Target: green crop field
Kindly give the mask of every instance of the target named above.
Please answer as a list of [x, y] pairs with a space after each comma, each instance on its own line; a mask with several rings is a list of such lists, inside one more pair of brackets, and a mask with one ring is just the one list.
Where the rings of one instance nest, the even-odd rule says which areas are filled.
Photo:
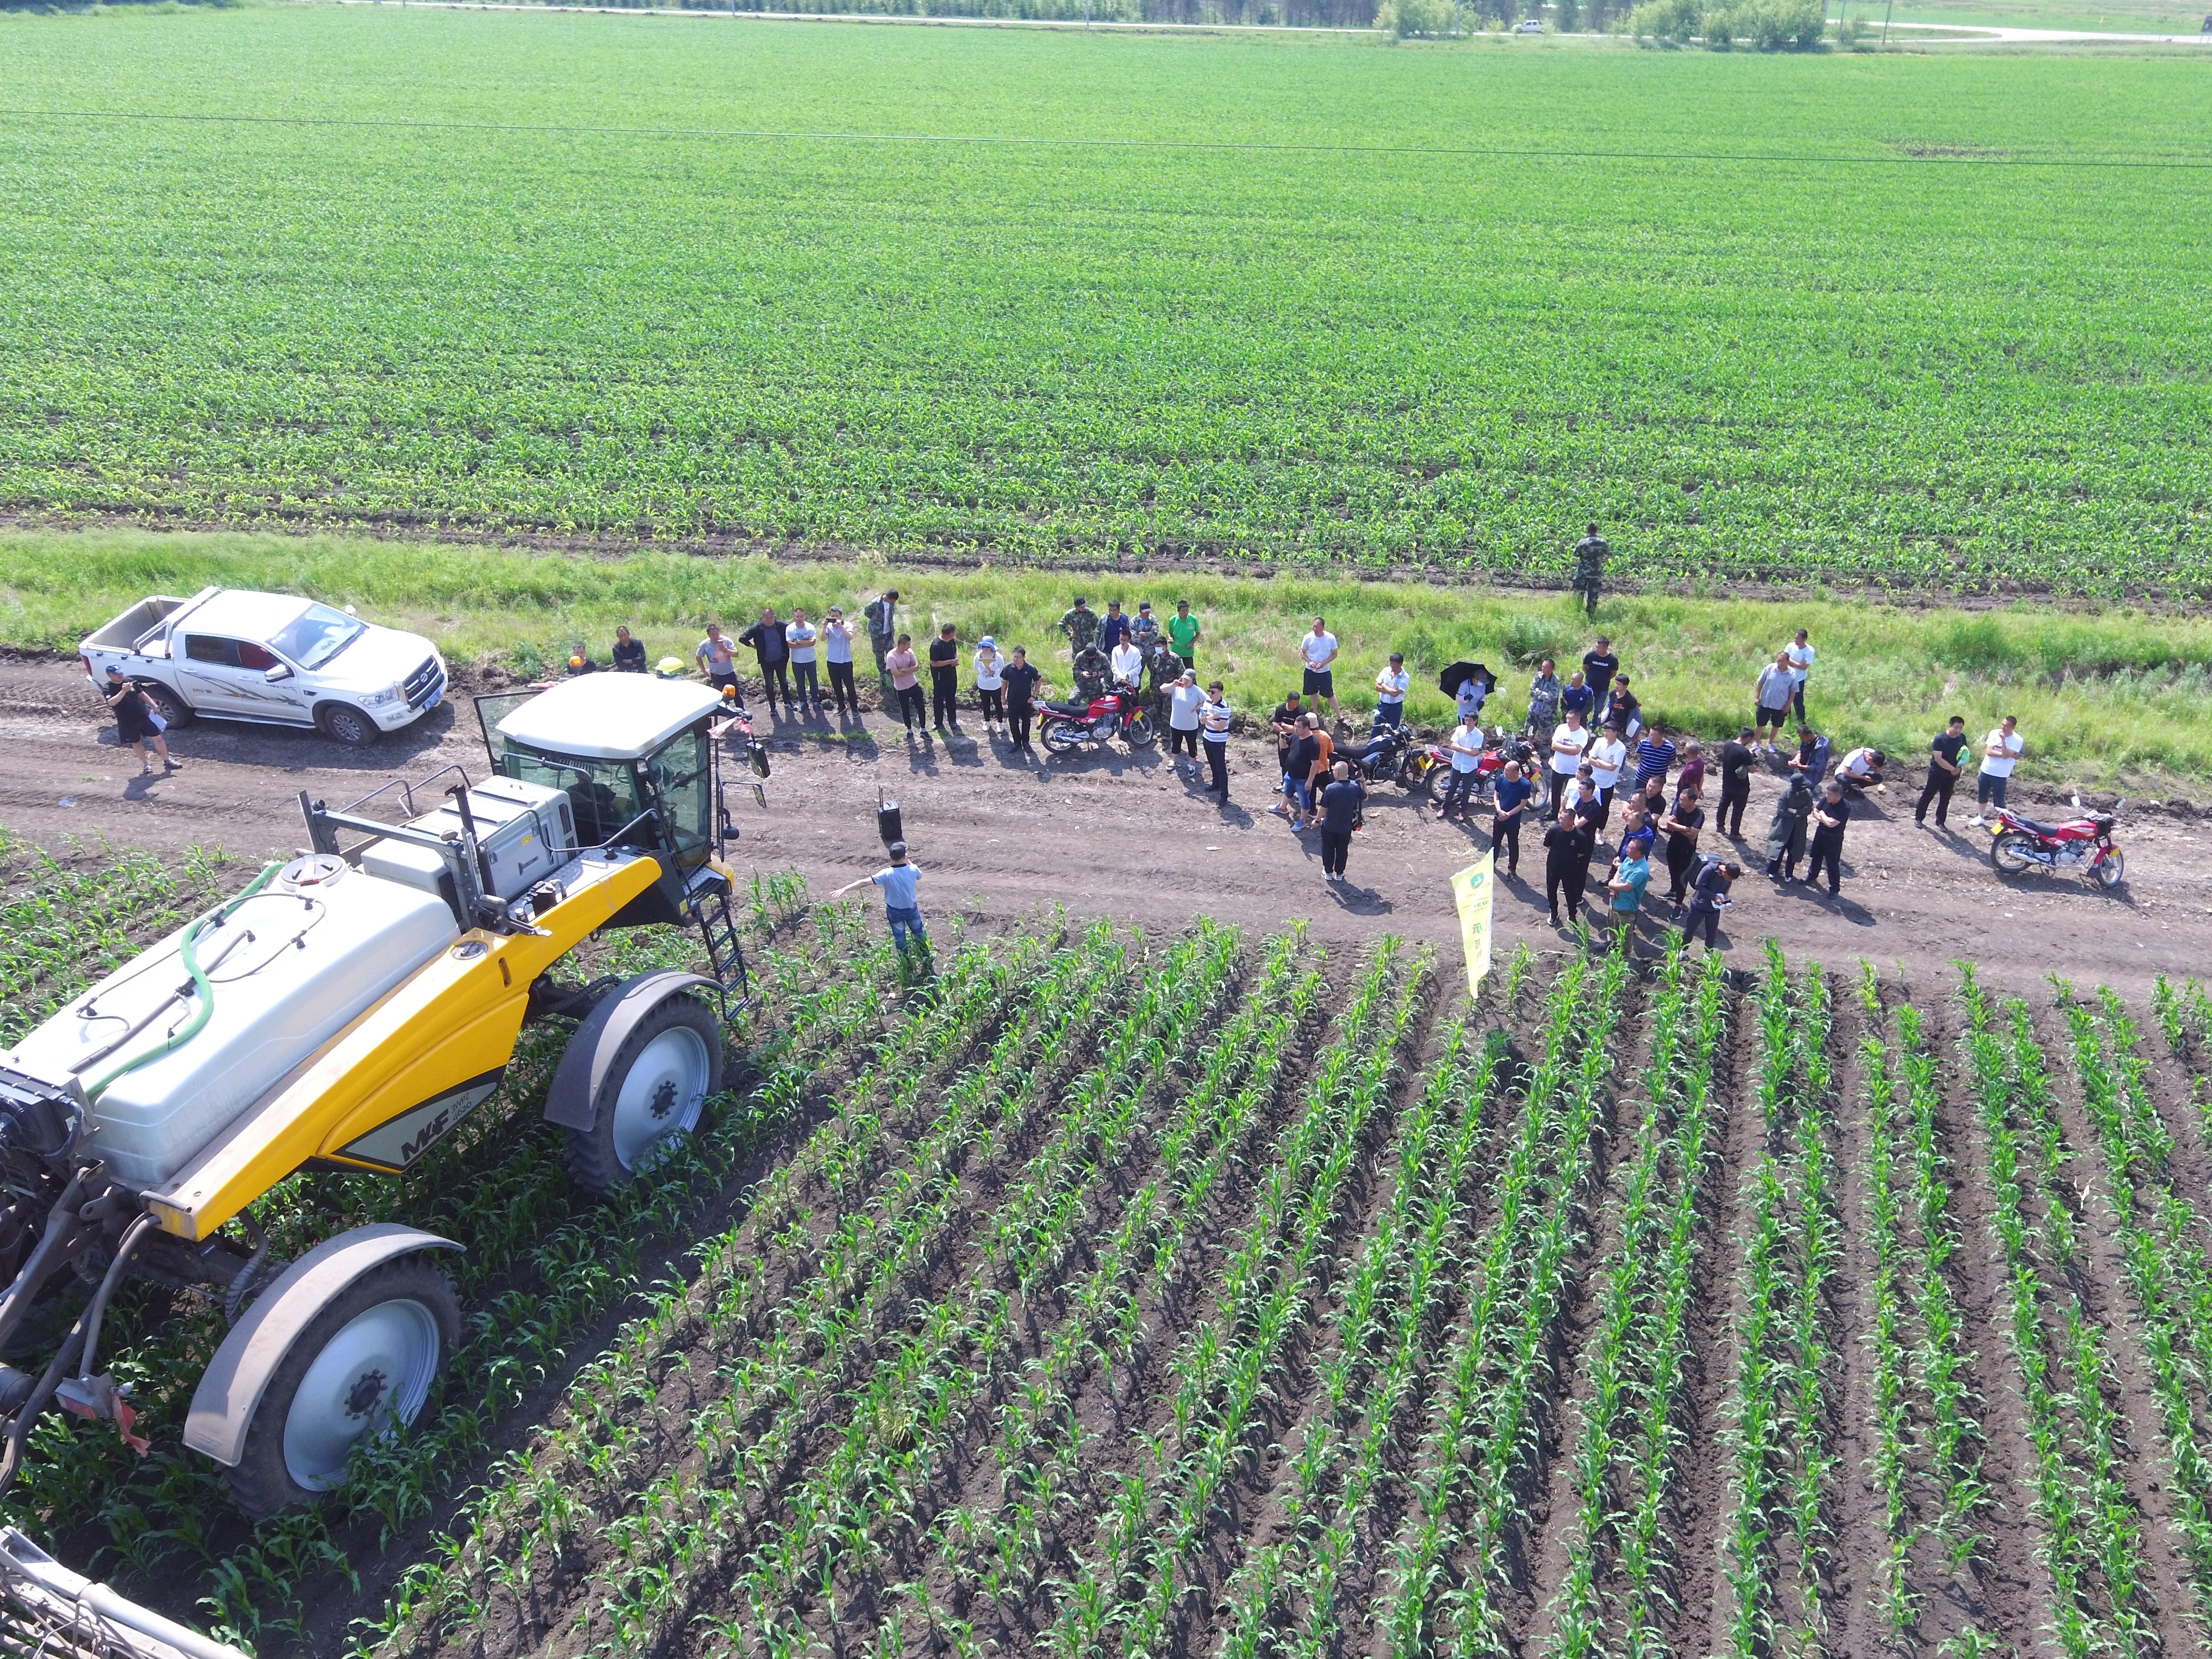
[[38, 520], [351, 526], [1097, 563], [1166, 552], [1251, 564], [1435, 564], [1557, 581], [1580, 520], [1606, 520], [1626, 580], [1696, 577], [2197, 596], [2207, 591], [2212, 341], [2212, 108], [2201, 63], [2176, 57], [1757, 56], [1531, 41], [1396, 49], [1369, 37], [1165, 37], [392, 9], [0, 17], [0, 511]]

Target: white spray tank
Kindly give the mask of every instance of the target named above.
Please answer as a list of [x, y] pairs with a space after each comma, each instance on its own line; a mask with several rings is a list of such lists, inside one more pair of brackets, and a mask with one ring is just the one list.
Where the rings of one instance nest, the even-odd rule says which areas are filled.
[[78, 1156], [102, 1159], [115, 1179], [140, 1188], [164, 1184], [207, 1144], [368, 1008], [421, 969], [459, 936], [457, 916], [438, 894], [349, 868], [336, 857], [314, 854], [267, 870], [243, 895], [163, 939], [40, 1024], [0, 1061], [40, 1076], [78, 1078], [92, 1103]]

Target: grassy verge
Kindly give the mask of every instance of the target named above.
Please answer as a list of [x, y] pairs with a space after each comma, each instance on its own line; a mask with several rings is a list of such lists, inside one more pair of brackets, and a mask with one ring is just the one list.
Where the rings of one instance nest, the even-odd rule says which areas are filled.
[[[1052, 625], [1078, 590], [1093, 603], [1150, 598], [1163, 616], [1187, 597], [1206, 625], [1198, 658], [1204, 677], [1221, 676], [1238, 708], [1256, 713], [1296, 684], [1295, 637], [1322, 613], [1343, 644], [1341, 684], [1352, 708], [1371, 708], [1371, 677], [1389, 650], [1403, 650], [1415, 675], [1415, 718], [1438, 720], [1447, 713], [1435, 671], [1460, 656], [1484, 660], [1502, 674], [1498, 711], [1524, 709], [1522, 659], [1535, 650], [1577, 659], [1593, 632], [1569, 599], [1403, 582], [1168, 574], [1133, 576], [992, 569], [911, 571], [873, 562], [779, 564], [761, 557], [717, 561], [651, 551], [617, 562], [478, 547], [234, 533], [0, 532], [0, 644], [63, 650], [149, 592], [190, 593], [204, 584], [295, 591], [359, 607], [365, 617], [427, 633], [453, 657], [534, 669], [583, 641], [605, 661], [615, 624], [628, 622], [654, 656], [689, 656], [707, 619], [740, 623], [763, 605], [857, 608], [887, 585], [901, 589], [908, 626], [919, 638], [944, 620], [957, 623], [965, 646], [988, 632], [1065, 671]], [[1601, 617], [1647, 707], [1670, 726], [1711, 736], [1735, 730], [1749, 712], [1757, 667], [1802, 626], [1821, 652], [1809, 705], [1841, 744], [1866, 742], [1917, 757], [1947, 714], [1963, 713], [1975, 732], [2015, 712], [2032, 745], [2027, 775], [2042, 780], [2158, 792], [2212, 775], [2212, 728], [2203, 715], [2212, 621], [2123, 611], [2060, 614], [2031, 605], [1970, 612], [1842, 600], [1761, 600], [1651, 596], [1607, 599]]]

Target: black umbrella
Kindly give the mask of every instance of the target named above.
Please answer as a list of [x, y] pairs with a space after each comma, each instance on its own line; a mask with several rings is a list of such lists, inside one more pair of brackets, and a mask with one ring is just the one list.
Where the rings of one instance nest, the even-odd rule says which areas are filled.
[[1482, 684], [1486, 696], [1496, 689], [1497, 677], [1482, 664], [1462, 659], [1453, 663], [1441, 672], [1438, 682], [1439, 689], [1449, 696], [1456, 696], [1462, 686], [1471, 678]]

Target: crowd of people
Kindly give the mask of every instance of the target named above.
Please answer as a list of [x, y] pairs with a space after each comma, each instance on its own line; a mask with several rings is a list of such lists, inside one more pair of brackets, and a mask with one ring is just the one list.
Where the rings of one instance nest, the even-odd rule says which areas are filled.
[[[1446, 678], [1457, 722], [1445, 740], [1442, 817], [1468, 823], [1485, 805], [1500, 876], [1518, 882], [1524, 827], [1540, 824], [1547, 910], [1555, 926], [1570, 927], [1589, 902], [1630, 937], [1661, 872], [1674, 921], [1711, 944], [1743, 865], [1713, 847], [1741, 845], [1754, 769], [1778, 765], [1787, 780], [1765, 830], [1765, 874], [1778, 885], [1824, 884], [1831, 900], [1841, 896], [1844, 838], [1855, 801], [1886, 786], [1889, 756], [1869, 745], [1838, 756], [1808, 714], [1808, 695], [1820, 653], [1802, 629], [1755, 675], [1748, 722], [1717, 744], [1650, 723], [1611, 639], [1601, 634], [1564, 678], [1553, 658], [1536, 664], [1517, 723], [1485, 726], [1497, 680], [1485, 671]], [[1048, 685], [1046, 670], [987, 634], [967, 651], [954, 624], [943, 624], [921, 650], [897, 624], [899, 592], [890, 588], [860, 609], [857, 626], [836, 605], [816, 624], [799, 609], [785, 618], [771, 607], [733, 638], [711, 623], [693, 653], [696, 668], [727, 697], [738, 698], [738, 651], [750, 651], [769, 710], [799, 717], [860, 714], [854, 663], [862, 639], [910, 743], [961, 726], [963, 665], [988, 736], [1027, 753]], [[1161, 619], [1146, 599], [1129, 613], [1115, 599], [1100, 613], [1079, 593], [1057, 623], [1076, 697], [1135, 699], [1168, 734], [1170, 759], [1229, 804], [1228, 741], [1236, 720], [1220, 681], [1199, 684], [1196, 658], [1204, 627], [1186, 600]], [[1319, 615], [1296, 642], [1301, 684], [1270, 716], [1281, 777], [1273, 811], [1319, 840], [1324, 881], [1343, 883], [1368, 793], [1362, 769], [1338, 750], [1340, 642]], [[1942, 829], [1969, 759], [1965, 716], [1954, 715], [1932, 741], [1914, 820]], [[2009, 715], [1983, 741], [1977, 763], [1977, 827], [1989, 808], [2004, 809], [2010, 778], [2026, 745]], [[1402, 653], [1393, 653], [1374, 677], [1373, 735], [1401, 732], [1411, 682]], [[1595, 612], [1607, 547], [1595, 524], [1577, 548], [1577, 591]], [[613, 669], [647, 672], [644, 647], [618, 629]], [[902, 858], [882, 884], [911, 900], [911, 862]], [[598, 668], [579, 647], [571, 672]], [[657, 672], [683, 672], [682, 662], [664, 658]]]

